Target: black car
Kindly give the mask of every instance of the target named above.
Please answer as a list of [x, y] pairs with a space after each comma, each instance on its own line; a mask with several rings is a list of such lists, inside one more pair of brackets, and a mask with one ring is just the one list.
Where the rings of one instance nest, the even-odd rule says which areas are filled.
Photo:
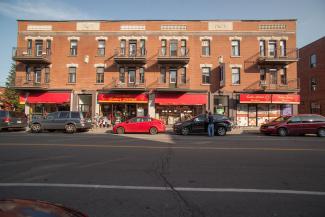
[[30, 124], [31, 132], [35, 133], [39, 133], [43, 130], [53, 131], [58, 130], [64, 130], [68, 133], [73, 133], [77, 131], [78, 130], [87, 130], [91, 128], [92, 126], [91, 119], [88, 119], [84, 118], [82, 112], [72, 111], [58, 111], [60, 112], [56, 112], [50, 113], [45, 117], [37, 119], [33, 119], [31, 123]]
[[8, 111], [0, 110], [0, 130], [19, 129], [20, 129], [24, 130], [27, 126], [27, 116], [22, 112], [12, 111]]
[[[174, 124], [173, 129], [175, 134], [179, 134], [186, 135], [193, 133], [194, 134], [201, 133], [205, 133], [207, 134], [208, 125], [207, 116], [204, 114], [195, 117], [190, 120], [185, 121]], [[229, 118], [223, 115], [213, 115], [214, 121], [214, 125], [215, 135], [222, 136], [226, 135], [227, 131], [231, 131], [232, 123], [229, 119]]]

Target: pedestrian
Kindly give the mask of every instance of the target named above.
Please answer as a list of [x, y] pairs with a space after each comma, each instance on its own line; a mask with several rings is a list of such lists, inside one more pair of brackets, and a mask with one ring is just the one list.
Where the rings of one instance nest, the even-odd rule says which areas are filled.
[[99, 125], [99, 116], [97, 112], [94, 117], [94, 124], [97, 129]]
[[208, 114], [208, 135], [209, 137], [214, 136], [214, 125], [213, 116], [210, 111]]
[[103, 122], [104, 128], [108, 128], [108, 120], [107, 115], [104, 115], [103, 120]]

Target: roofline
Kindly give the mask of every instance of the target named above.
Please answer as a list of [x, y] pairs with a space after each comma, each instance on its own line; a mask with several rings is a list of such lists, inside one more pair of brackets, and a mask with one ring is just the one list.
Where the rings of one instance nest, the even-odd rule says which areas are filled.
[[17, 22], [85, 22], [89, 21], [114, 22], [143, 22], [150, 21], [148, 22], [155, 21], [174, 21], [191, 22], [210, 21], [242, 21], [249, 22], [268, 21], [297, 21], [296, 17], [292, 19], [205, 19], [201, 20], [191, 19], [187, 20], [179, 19], [155, 19], [131, 20], [99, 20], [95, 19], [85, 20], [78, 19], [74, 20], [37, 20], [21, 19], [17, 19]]
[[300, 50], [306, 48], [304, 47], [308, 47], [322, 40], [325, 40], [325, 36], [322, 36], [322, 37], [315, 40], [307, 44], [300, 48], [298, 49]]

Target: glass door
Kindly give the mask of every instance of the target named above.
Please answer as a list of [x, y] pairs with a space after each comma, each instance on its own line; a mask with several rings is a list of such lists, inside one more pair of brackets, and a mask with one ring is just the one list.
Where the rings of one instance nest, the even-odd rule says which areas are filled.
[[128, 83], [133, 84], [135, 83], [135, 69], [129, 69], [128, 74], [128, 79], [129, 77], [128, 82]]
[[268, 48], [268, 53], [269, 57], [275, 57], [276, 55], [276, 41], [269, 41]]
[[177, 80], [177, 70], [175, 69], [170, 69], [170, 83], [171, 83], [175, 84]]
[[129, 55], [132, 56], [136, 56], [137, 43], [136, 40], [130, 40], [129, 43]]
[[280, 55], [281, 57], [285, 57], [286, 55], [286, 41], [285, 40], [281, 40], [280, 43]]
[[277, 70], [275, 69], [271, 69], [269, 70], [270, 74], [270, 84], [272, 85], [276, 85], [277, 83]]
[[40, 68], [36, 68], [34, 73], [35, 75], [34, 82], [38, 84], [41, 82], [41, 69]]
[[42, 40], [36, 40], [35, 42], [36, 56], [42, 56], [42, 52], [43, 42]]
[[170, 40], [170, 56], [177, 56], [177, 50], [178, 44], [178, 40]]

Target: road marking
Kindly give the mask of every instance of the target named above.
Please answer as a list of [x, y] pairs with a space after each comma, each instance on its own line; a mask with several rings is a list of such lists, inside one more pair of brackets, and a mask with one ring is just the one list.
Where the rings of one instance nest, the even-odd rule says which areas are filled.
[[2, 146], [29, 146], [46, 147], [50, 146], [59, 147], [71, 147], [75, 148], [79, 147], [88, 148], [114, 148], [121, 149], [125, 148], [132, 149], [173, 149], [196, 150], [224, 150], [235, 151], [239, 150], [248, 151], [292, 151], [297, 152], [301, 151], [324, 152], [325, 152], [325, 149], [321, 149], [315, 148], [316, 149], [308, 148], [282, 148], [252, 147], [211, 147], [189, 146], [155, 146], [133, 145], [98, 145], [76, 144], [23, 144], [11, 143], [8, 143], [4, 144], [0, 144], [0, 148]]
[[52, 183], [0, 183], [0, 187], [43, 187], [66, 188], [75, 188], [98, 189], [105, 189], [128, 190], [140, 190], [163, 191], [172, 191], [174, 190], [182, 192], [210, 192], [233, 193], [252, 193], [275, 194], [287, 194], [302, 195], [325, 196], [325, 192], [319, 191], [313, 191], [291, 190], [265, 189], [252, 189], [230, 188], [201, 188], [179, 187], [174, 187], [173, 189], [169, 187], [144, 186], [133, 186], [111, 185], [106, 185], [84, 184], [74, 184]]

